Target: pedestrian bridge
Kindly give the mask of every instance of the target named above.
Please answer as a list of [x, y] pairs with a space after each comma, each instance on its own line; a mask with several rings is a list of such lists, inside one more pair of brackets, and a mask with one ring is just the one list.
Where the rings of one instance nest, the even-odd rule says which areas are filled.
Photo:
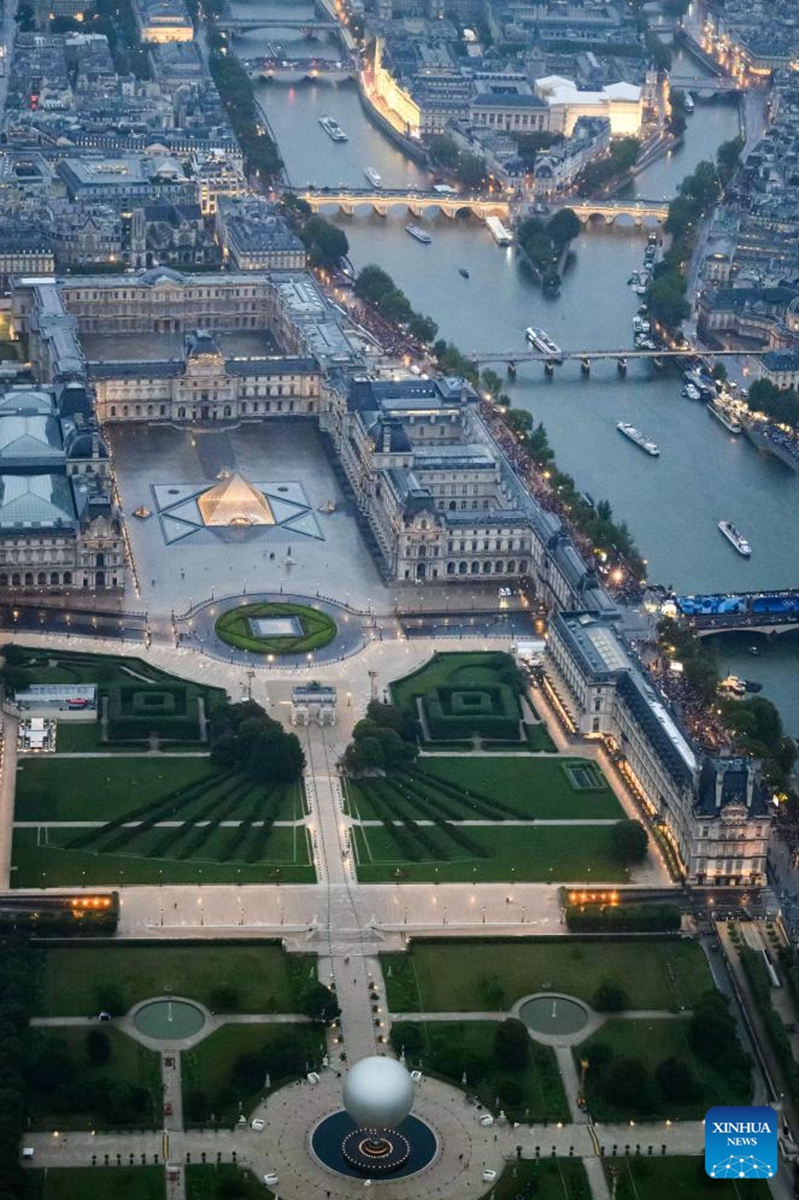
[[799, 624], [799, 589], [770, 592], [743, 592], [728, 594], [711, 594], [677, 597], [672, 602], [677, 614], [689, 621], [699, 637], [735, 631], [747, 631], [774, 634], [795, 630]]
[[453, 218], [463, 213], [471, 213], [483, 221], [487, 216], [508, 217], [510, 210], [510, 202], [506, 197], [477, 194], [441, 194], [434, 191], [415, 191], [403, 189], [328, 189], [302, 190], [296, 193], [300, 199], [306, 201], [315, 213], [326, 207], [334, 207], [346, 215], [353, 215], [356, 208], [368, 206], [381, 216], [387, 216], [391, 208], [404, 208], [420, 218], [426, 211], [437, 209], [445, 216]]

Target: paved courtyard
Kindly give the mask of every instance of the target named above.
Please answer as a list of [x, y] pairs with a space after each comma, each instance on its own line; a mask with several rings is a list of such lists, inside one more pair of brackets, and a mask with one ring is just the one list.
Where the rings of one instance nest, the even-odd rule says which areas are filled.
[[[153, 614], [181, 613], [205, 599], [251, 592], [285, 592], [330, 596], [359, 608], [388, 607], [387, 594], [331, 468], [315, 425], [300, 420], [238, 426], [234, 429], [179, 429], [172, 427], [128, 426], [108, 429], [121, 503], [125, 516], [143, 605]], [[172, 520], [169, 537], [164, 535], [162, 508], [192, 492], [216, 484], [222, 472], [238, 472], [251, 482], [266, 485], [271, 496], [285, 495], [311, 510], [307, 533], [295, 521], [272, 526], [197, 530], [186, 524], [187, 537], [169, 542], [177, 524]], [[142, 520], [131, 515], [142, 506], [154, 515]]]

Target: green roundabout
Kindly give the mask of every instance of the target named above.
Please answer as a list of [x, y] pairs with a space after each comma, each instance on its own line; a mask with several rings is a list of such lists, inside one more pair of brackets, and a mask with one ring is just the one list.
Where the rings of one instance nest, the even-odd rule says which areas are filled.
[[291, 603], [269, 602], [258, 602], [239, 606], [222, 613], [217, 619], [214, 626], [217, 636], [226, 644], [252, 653], [280, 655], [294, 655], [313, 652], [329, 644], [337, 635], [337, 625], [329, 615], [313, 607]]

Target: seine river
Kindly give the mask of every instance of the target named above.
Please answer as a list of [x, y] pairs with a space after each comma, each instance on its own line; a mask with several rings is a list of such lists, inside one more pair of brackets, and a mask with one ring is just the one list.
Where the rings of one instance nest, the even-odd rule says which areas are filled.
[[[795, 586], [799, 546], [799, 523], [783, 515], [798, 511], [799, 477], [776, 460], [760, 455], [744, 438], [732, 438], [703, 408], [681, 397], [679, 376], [633, 362], [624, 381], [613, 363], [595, 364], [589, 378], [581, 377], [577, 363], [564, 365], [549, 382], [538, 365], [520, 364], [517, 381], [509, 390], [515, 403], [545, 422], [559, 465], [596, 498], [608, 497], [618, 518], [625, 518], [649, 563], [650, 579], [689, 592]], [[548, 300], [518, 264], [513, 249], [498, 248], [485, 228], [473, 219], [424, 218], [433, 244], [421, 246], [406, 235], [407, 212], [397, 209], [384, 219], [364, 209], [351, 218], [335, 217], [346, 231], [355, 268], [377, 261], [407, 293], [414, 307], [437, 320], [442, 334], [466, 352], [523, 351], [525, 326], [539, 324], [565, 349], [632, 346], [631, 322], [640, 300], [626, 285], [630, 274], [642, 263], [646, 234], [631, 227], [591, 228], [574, 243], [575, 260], [556, 299]], [[367, 119], [353, 84], [261, 85], [259, 93], [293, 184], [366, 186], [364, 167], [375, 167], [388, 187], [414, 186], [428, 178]], [[682, 177], [739, 131], [737, 103], [728, 100], [697, 104], [681, 147], [640, 174], [633, 190], [636, 195], [654, 200], [673, 195]], [[760, 657], [749, 656], [750, 637], [718, 639], [722, 666], [764, 683], [794, 735], [799, 735], [799, 694], [794, 682], [799, 661], [799, 637], [762, 647]], [[267, 40], [295, 54], [297, 31], [276, 29], [236, 40], [237, 53], [245, 57], [264, 53]], [[620, 436], [615, 427], [618, 420], [630, 421], [659, 443], [661, 458], [652, 460]], [[736, 521], [754, 546], [749, 562], [737, 555], [716, 529], [722, 517]], [[302, 15], [311, 9], [265, 0], [256, 5], [233, 2], [235, 14]], [[333, 144], [317, 123], [323, 114], [334, 116], [350, 136], [347, 143]], [[303, 44], [300, 53], [338, 58], [337, 44], [324, 38]], [[462, 266], [471, 272], [467, 281], [458, 274]]]

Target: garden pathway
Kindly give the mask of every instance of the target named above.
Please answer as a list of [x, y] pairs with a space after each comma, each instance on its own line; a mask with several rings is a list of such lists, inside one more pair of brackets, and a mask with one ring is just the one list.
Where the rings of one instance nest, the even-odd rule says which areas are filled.
[[6, 890], [10, 887], [13, 832], [13, 821], [16, 783], [18, 720], [7, 713], [2, 714], [3, 731], [2, 757], [0, 759], [0, 890]]

